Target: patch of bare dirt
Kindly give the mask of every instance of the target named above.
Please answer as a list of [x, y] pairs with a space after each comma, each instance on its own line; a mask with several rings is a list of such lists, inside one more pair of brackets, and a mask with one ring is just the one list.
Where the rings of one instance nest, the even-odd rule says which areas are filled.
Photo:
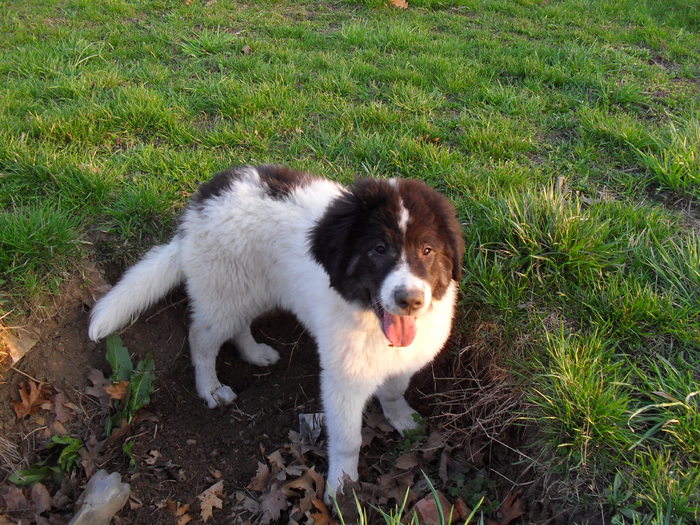
[[[87, 331], [91, 286], [76, 286], [61, 298], [61, 309], [42, 326], [39, 340], [14, 368], [4, 371], [0, 389], [0, 434], [6, 442], [0, 446], [5, 479], [0, 485], [0, 499], [29, 507], [0, 514], [7, 522], [67, 523], [88, 478], [97, 468], [118, 472], [131, 487], [130, 500], [116, 517], [117, 524], [223, 523], [311, 522], [323, 522], [327, 518], [314, 496], [294, 479], [326, 471], [323, 436], [314, 447], [299, 442], [299, 415], [321, 412], [318, 385], [319, 367], [313, 340], [290, 314], [274, 313], [254, 323], [254, 336], [279, 350], [283, 359], [271, 368], [259, 368], [239, 360], [233, 346], [225, 345], [218, 358], [219, 375], [239, 396], [232, 408], [209, 411], [196, 395], [187, 342], [188, 304], [181, 290], [171, 295], [121, 334], [135, 362], [152, 353], [156, 366], [156, 388], [150, 403], [129, 428], [102, 444], [105, 419], [99, 400], [87, 393], [91, 368], [110, 374], [103, 343], [89, 342]], [[566, 516], [558, 516], [551, 504], [536, 502], [541, 492], [522, 446], [531, 438], [513, 423], [519, 399], [496, 356], [503, 344], [498, 325], [475, 321], [472, 342], [453, 341], [451, 347], [464, 351], [445, 350], [433, 365], [417, 375], [408, 393], [409, 402], [428, 420], [424, 431], [406, 441], [388, 426], [376, 405], [371, 403], [366, 417], [357, 491], [364, 502], [393, 507], [409, 489], [409, 506], [421, 514], [432, 510], [421, 501], [431, 492], [420, 470], [426, 472], [444, 498], [463, 512], [480, 503], [492, 524], [519, 523], [568, 523]], [[51, 502], [35, 507], [32, 489], [18, 490], [6, 480], [12, 471], [35, 461], [51, 436], [66, 434], [81, 438], [86, 445], [81, 452], [82, 467], [62, 483], [43, 481]], [[46, 403], [20, 420], [10, 401], [17, 401], [31, 378], [46, 386]], [[285, 495], [286, 505], [269, 481], [254, 483], [262, 465], [278, 473], [277, 491], [290, 482], [297, 483]], [[284, 509], [273, 519], [266, 519], [260, 507], [266, 500]], [[283, 472], [269, 459], [278, 452], [288, 470]], [[132, 442], [131, 461], [121, 447]]]

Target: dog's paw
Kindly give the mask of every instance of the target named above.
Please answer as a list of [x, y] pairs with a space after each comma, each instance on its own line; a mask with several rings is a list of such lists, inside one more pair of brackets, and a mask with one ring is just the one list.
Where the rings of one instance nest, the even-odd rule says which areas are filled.
[[208, 396], [206, 396], [205, 400], [209, 408], [215, 408], [221, 406], [221, 407], [232, 404], [237, 397], [237, 396], [229, 386], [223, 385], [210, 392]]
[[402, 436], [406, 431], [415, 429], [419, 426], [415, 417], [417, 413], [402, 397], [400, 399], [394, 402], [382, 404], [383, 411], [386, 418], [389, 422]]
[[241, 352], [241, 355], [243, 359], [252, 364], [259, 366], [269, 366], [274, 364], [279, 361], [280, 357], [278, 352], [267, 344], [258, 343], [254, 348], [248, 348]]

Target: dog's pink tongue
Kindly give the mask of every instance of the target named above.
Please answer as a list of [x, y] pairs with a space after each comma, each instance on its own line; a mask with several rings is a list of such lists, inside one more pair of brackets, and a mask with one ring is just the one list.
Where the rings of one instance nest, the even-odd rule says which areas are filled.
[[385, 335], [390, 342], [395, 347], [404, 347], [410, 345], [413, 341], [416, 335], [416, 327], [415, 318], [410, 316], [397, 316], [384, 311], [383, 316], [382, 328]]

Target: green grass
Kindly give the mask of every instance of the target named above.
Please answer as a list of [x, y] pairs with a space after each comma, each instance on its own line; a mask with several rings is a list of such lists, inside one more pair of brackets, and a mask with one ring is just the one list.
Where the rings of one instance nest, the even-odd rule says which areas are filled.
[[346, 182], [359, 175], [418, 177], [444, 191], [458, 205], [467, 240], [462, 301], [500, 319], [515, 342], [530, 334], [511, 367], [522, 376], [533, 407], [526, 416], [545, 439], [541, 461], [588, 482], [584, 501], [603, 502], [607, 513], [624, 522], [684, 523], [699, 520], [700, 444], [700, 240], [698, 236], [700, 78], [700, 11], [694, 1], [608, 0], [415, 0], [402, 12], [378, 0], [359, 2], [267, 1], [253, 3], [153, 0], [140, 3], [71, 1], [2, 3], [0, 54], [0, 276], [6, 307], [50, 289], [85, 256], [123, 265], [173, 230], [177, 214], [200, 181], [232, 163], [280, 162]]

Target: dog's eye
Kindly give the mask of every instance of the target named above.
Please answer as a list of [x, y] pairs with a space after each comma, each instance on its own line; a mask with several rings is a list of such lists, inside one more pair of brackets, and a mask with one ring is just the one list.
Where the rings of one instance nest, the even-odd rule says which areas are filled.
[[432, 247], [428, 246], [427, 246], [423, 248], [423, 253], [422, 251], [423, 256], [427, 256], [431, 254], [433, 250]]
[[374, 247], [373, 251], [377, 253], [382, 255], [386, 253], [386, 247], [383, 243], [379, 243]]

